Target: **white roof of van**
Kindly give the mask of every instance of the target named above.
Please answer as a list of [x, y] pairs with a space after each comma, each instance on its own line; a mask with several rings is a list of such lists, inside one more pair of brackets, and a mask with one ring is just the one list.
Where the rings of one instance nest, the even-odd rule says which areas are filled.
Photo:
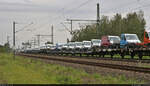
[[67, 44], [65, 43], [57, 43], [55, 44], [62, 45]]
[[135, 34], [124, 34], [127, 35], [137, 35]]
[[74, 44], [76, 42], [70, 42], [67, 44]]
[[74, 42], [77, 43], [83, 43], [81, 42]]
[[110, 37], [120, 37], [118, 36], [107, 36]]
[[85, 42], [92, 42], [90, 41], [82, 41]]

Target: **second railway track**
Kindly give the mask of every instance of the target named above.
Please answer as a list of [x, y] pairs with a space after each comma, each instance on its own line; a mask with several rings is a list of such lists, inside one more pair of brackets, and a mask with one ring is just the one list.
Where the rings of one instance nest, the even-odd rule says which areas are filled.
[[146, 73], [150, 74], [150, 68], [140, 67], [135, 66], [123, 65], [113, 64], [109, 63], [111, 64], [105, 63], [95, 62], [82, 60], [78, 60], [68, 59], [54, 58], [47, 56], [42, 55], [38, 55], [24, 54], [19, 54], [17, 55], [28, 57], [37, 58], [41, 59], [48, 60], [60, 61], [70, 63], [79, 64], [92, 66], [105, 67], [105, 68], [118, 69], [122, 70], [131, 71], [142, 73]]

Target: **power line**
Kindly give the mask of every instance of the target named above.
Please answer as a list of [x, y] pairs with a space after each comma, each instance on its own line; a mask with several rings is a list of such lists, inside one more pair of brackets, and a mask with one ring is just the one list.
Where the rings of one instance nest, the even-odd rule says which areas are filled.
[[[68, 10], [67, 11], [67, 12], [71, 11], [75, 11], [73, 10], [76, 9], [80, 8], [88, 3], [92, 1], [93, 0], [86, 0], [86, 1], [82, 3], [76, 7], [72, 8]], [[40, 26], [33, 29], [34, 31], [37, 30], [37, 29], [42, 27], [46, 25], [47, 24], [49, 24], [49, 19], [48, 22], [44, 24], [40, 25]], [[54, 20], [55, 22], [58, 17], [60, 20], [61, 16], [62, 15], [60, 15], [56, 17], [52, 17], [54, 23]], [[61, 12], [60, 11], [65, 9], [66, 8], [62, 8], [57, 12]], [[62, 17], [65, 18], [65, 16]]]
[[63, 24], [65, 23], [61, 23], [65, 28], [69, 33], [70, 31], [70, 35], [72, 32], [68, 29], [70, 28], [65, 27], [67, 26]]
[[92, 1], [93, 0], [88, 0], [84, 2], [77, 6], [77, 7], [67, 10], [67, 12], [72, 11], [74, 11], [74, 9], [78, 9]]
[[[76, 7], [70, 9], [65, 11], [66, 12], [71, 12], [82, 7], [83, 6], [92, 1], [93, 0], [86, 0], [86, 1], [82, 3]], [[65, 8], [61, 8], [59, 12], [62, 10], [66, 9]], [[59, 18], [62, 16], [57, 16], [59, 17], [55, 17], [54, 19]], [[64, 15], [63, 17], [65, 18]]]
[[29, 23], [31, 24], [25, 26], [21, 29], [15, 32], [16, 33], [17, 33], [24, 30], [26, 28], [33, 24], [33, 22]]

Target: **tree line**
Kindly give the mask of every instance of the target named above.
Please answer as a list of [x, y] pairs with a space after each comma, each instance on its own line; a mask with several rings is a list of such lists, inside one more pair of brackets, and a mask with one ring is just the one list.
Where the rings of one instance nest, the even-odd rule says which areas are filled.
[[87, 25], [79, 30], [75, 30], [73, 33], [73, 35], [71, 41], [79, 41], [95, 39], [101, 39], [102, 36], [107, 35], [119, 36], [123, 33], [126, 33], [137, 34], [140, 40], [143, 41], [143, 36], [146, 23], [145, 18], [144, 20], [144, 15], [143, 11], [139, 11], [139, 12], [128, 13], [125, 17], [122, 17], [122, 15], [117, 13], [113, 18], [109, 19], [109, 17], [107, 16], [102, 16], [102, 17], [99, 22], [99, 23], [94, 24], [90, 25]]
[[4, 45], [0, 45], [0, 53], [3, 52], [9, 52], [13, 50], [11, 49], [9, 43], [5, 43]]

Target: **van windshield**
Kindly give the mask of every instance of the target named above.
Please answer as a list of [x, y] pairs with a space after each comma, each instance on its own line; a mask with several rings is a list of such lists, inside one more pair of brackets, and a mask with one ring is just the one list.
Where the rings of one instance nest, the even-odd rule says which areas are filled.
[[77, 46], [82, 46], [82, 43], [76, 43]]
[[64, 44], [64, 46], [68, 46], [68, 44]]
[[118, 37], [110, 37], [109, 40], [114, 42], [115, 43], [120, 43], [120, 38]]
[[76, 44], [69, 44], [69, 46], [74, 46]]
[[91, 42], [84, 42], [84, 45], [91, 45]]
[[58, 45], [58, 47], [62, 47], [64, 45]]
[[55, 46], [51, 46], [51, 48], [55, 48]]
[[96, 40], [91, 42], [95, 43], [100, 43], [102, 41], [98, 40]]
[[126, 40], [139, 40], [137, 36], [138, 35], [126, 35]]

